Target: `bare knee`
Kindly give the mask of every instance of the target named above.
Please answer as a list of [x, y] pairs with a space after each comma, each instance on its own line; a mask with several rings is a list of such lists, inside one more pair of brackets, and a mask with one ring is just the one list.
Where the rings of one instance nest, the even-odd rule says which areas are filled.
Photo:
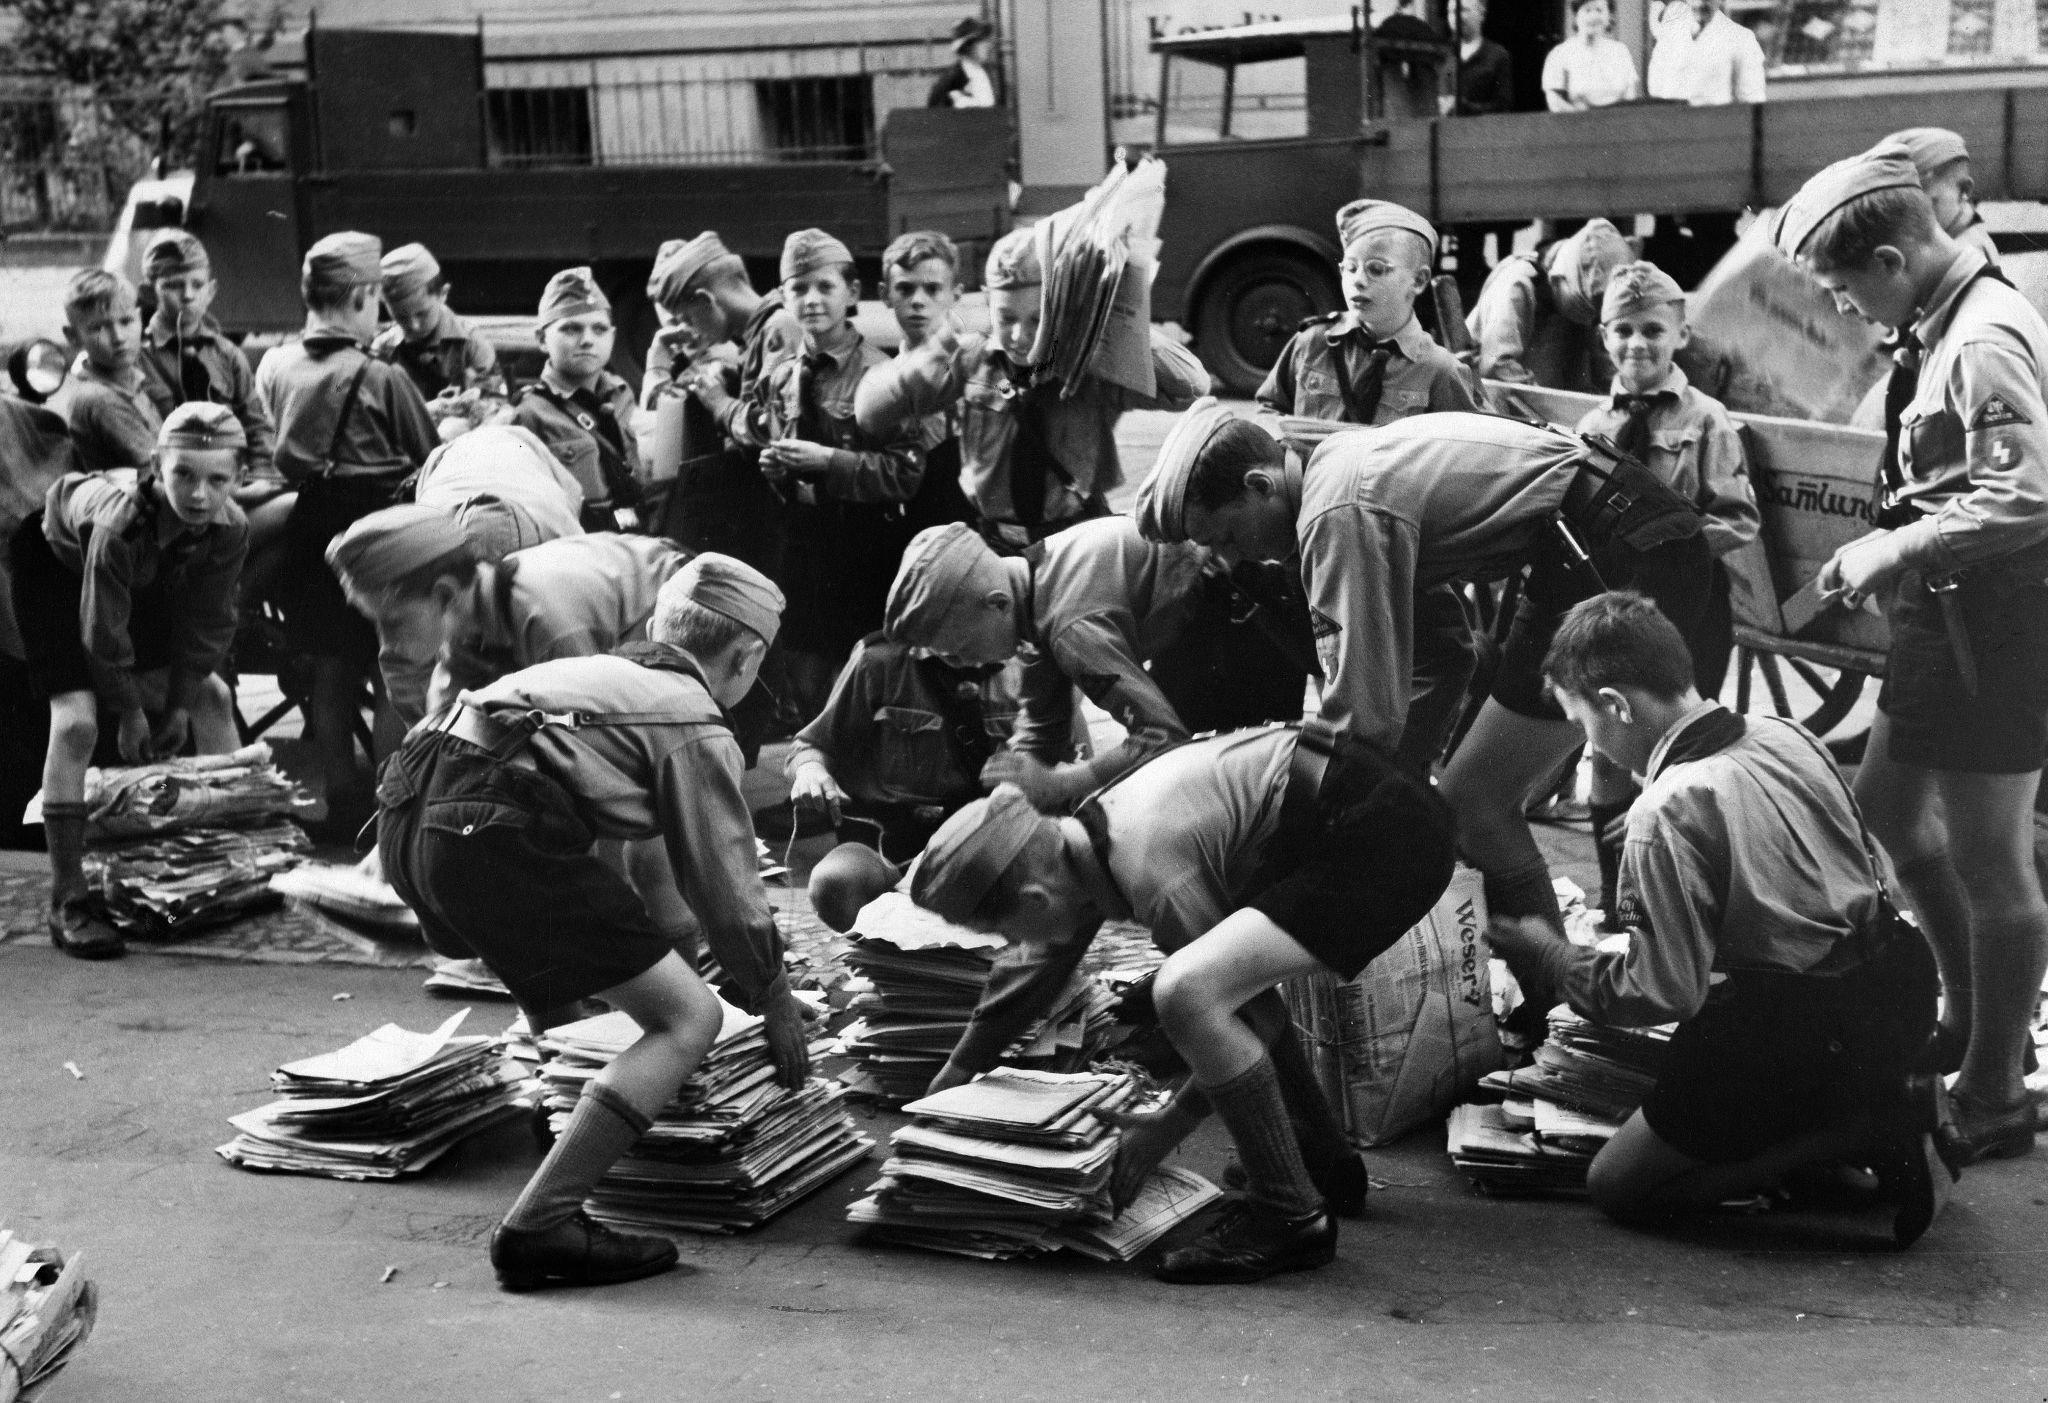
[[1636, 1172], [1623, 1156], [1611, 1152], [1614, 1148], [1611, 1141], [1594, 1159], [1588, 1170], [1587, 1185], [1590, 1200], [1607, 1217], [1616, 1222], [1628, 1225], [1640, 1225], [1664, 1216], [1656, 1204], [1656, 1185]]
[[1154, 987], [1154, 1001], [1161, 1025], [1171, 1039], [1178, 1043], [1186, 1036], [1200, 1031], [1214, 1014], [1214, 992], [1198, 967], [1170, 958], [1161, 968]]
[[96, 701], [92, 693], [74, 693], [54, 698], [51, 703], [50, 726], [50, 746], [53, 753], [78, 763], [88, 763], [98, 741]]

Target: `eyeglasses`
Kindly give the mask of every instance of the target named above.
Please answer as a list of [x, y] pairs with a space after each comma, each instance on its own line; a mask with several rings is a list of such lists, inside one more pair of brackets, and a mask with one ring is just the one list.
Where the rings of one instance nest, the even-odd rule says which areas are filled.
[[1351, 259], [1345, 259], [1342, 265], [1342, 271], [1351, 275], [1361, 275], [1366, 279], [1374, 281], [1385, 280], [1400, 270], [1397, 266], [1378, 259], [1371, 259], [1361, 262]]

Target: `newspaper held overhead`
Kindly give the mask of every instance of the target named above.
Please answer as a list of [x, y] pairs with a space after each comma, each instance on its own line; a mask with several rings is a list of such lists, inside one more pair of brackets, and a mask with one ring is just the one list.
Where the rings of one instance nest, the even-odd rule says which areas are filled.
[[1161, 248], [1158, 232], [1164, 208], [1166, 167], [1157, 157], [1145, 156], [1131, 164], [1120, 153], [1108, 176], [1077, 204], [1040, 220], [1033, 228], [1040, 265], [1044, 269], [1043, 307], [1031, 361], [1059, 377], [1063, 399], [1076, 394], [1083, 377], [1092, 376], [1150, 399], [1157, 391], [1150, 348], [1151, 290]]

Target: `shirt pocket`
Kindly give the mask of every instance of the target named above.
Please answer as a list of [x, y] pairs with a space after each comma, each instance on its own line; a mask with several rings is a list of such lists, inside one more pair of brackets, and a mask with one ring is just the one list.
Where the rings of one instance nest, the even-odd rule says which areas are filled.
[[1428, 409], [1427, 392], [1423, 390], [1387, 388], [1383, 391], [1380, 404], [1375, 415], [1376, 421], [1383, 424], [1424, 412]]
[[875, 714], [877, 741], [876, 774], [888, 789], [925, 798], [939, 798], [958, 784], [946, 735], [944, 720], [939, 714], [918, 708], [883, 705]]
[[1954, 470], [1967, 470], [1962, 441], [1954, 421], [1939, 403], [1914, 402], [1901, 413], [1899, 440], [1900, 466], [1910, 480], [1922, 483], [1937, 482]]
[[1663, 481], [1688, 498], [1696, 498], [1702, 486], [1698, 479], [1698, 445], [1701, 435], [1698, 427], [1654, 429], [1650, 436], [1651, 458], [1650, 466]]

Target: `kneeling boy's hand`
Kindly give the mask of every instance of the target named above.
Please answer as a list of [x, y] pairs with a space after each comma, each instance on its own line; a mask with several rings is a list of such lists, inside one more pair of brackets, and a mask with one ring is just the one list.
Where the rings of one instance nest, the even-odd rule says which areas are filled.
[[810, 1065], [805, 1007], [779, 978], [774, 990], [766, 997], [762, 1011], [770, 1059], [776, 1069], [778, 1082], [792, 1090], [801, 1089], [809, 1075]]
[[148, 739], [153, 758], [170, 758], [182, 752], [190, 736], [190, 714], [185, 708], [173, 708], [164, 714]]
[[151, 758], [151, 730], [147, 716], [142, 709], [123, 712], [119, 722], [117, 737], [118, 752], [122, 760], [129, 764], [144, 764]]

